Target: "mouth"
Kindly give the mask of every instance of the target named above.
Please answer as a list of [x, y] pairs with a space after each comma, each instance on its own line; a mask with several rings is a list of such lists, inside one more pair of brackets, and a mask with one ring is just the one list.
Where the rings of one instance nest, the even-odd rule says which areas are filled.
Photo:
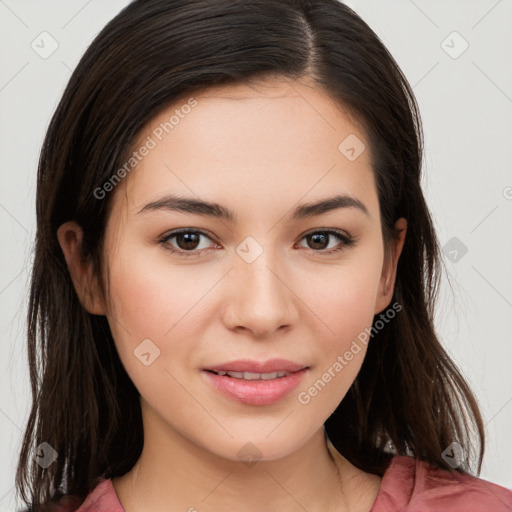
[[225, 371], [220, 371], [216, 372], [212, 370], [204, 370], [213, 373], [217, 375], [224, 376], [237, 379], [241, 379], [250, 381], [253, 380], [272, 380], [284, 377], [297, 372], [281, 371], [277, 371], [266, 373], [247, 372]]
[[227, 362], [203, 368], [205, 370], [224, 375], [228, 375], [234, 378], [245, 378], [248, 380], [260, 378], [261, 377], [270, 379], [283, 376], [309, 367], [303, 364], [298, 363], [288, 360], [275, 358], [263, 362], [255, 361], [257, 360], [241, 359]]
[[275, 359], [263, 363], [246, 360], [235, 361], [201, 369], [208, 384], [222, 395], [240, 403], [251, 405], [269, 405], [278, 401], [289, 395], [300, 383], [311, 367], [280, 359]]

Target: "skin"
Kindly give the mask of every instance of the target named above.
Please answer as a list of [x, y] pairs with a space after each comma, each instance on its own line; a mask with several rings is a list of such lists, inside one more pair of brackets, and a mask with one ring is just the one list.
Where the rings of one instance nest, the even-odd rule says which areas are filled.
[[[315, 85], [305, 81], [274, 80], [252, 88], [245, 85], [215, 87], [194, 96], [198, 103], [113, 191], [113, 202], [105, 236], [105, 264], [108, 268], [108, 296], [103, 298], [91, 266], [78, 257], [83, 232], [74, 221], [61, 225], [57, 234], [80, 300], [88, 312], [107, 316], [121, 361], [141, 395], [145, 448], [133, 469], [112, 483], [126, 512], [182, 510], [197, 511], [245, 510], [318, 511], [369, 511], [380, 489], [380, 477], [358, 470], [326, 441], [323, 425], [353, 383], [366, 354], [366, 344], [306, 406], [298, 401], [298, 394], [316, 382], [350, 346], [357, 335], [372, 325], [373, 316], [390, 307], [398, 260], [405, 240], [406, 219], [396, 221], [400, 232], [389, 261], [385, 262], [378, 199], [372, 170], [370, 148], [362, 132], [333, 100]], [[271, 405], [246, 405], [222, 396], [205, 381], [202, 368], [242, 357], [262, 361], [278, 356], [310, 366], [302, 382], [291, 394]], [[169, 192], [219, 203], [237, 214], [236, 222], [167, 210], [139, 212], [145, 205]], [[293, 222], [287, 217], [297, 205], [331, 197], [335, 192], [349, 194], [364, 203], [369, 215], [355, 208], [344, 208]], [[199, 229], [211, 233], [188, 251], [203, 251], [190, 259], [170, 252], [157, 240], [178, 228]], [[322, 253], [341, 244], [332, 234], [322, 246], [304, 235], [323, 229], [338, 229], [357, 239], [355, 244], [329, 256]], [[351, 133], [365, 143], [367, 149], [351, 162], [337, 147]], [[142, 340], [150, 338], [161, 354], [147, 367], [133, 353]], [[256, 260], [248, 264], [235, 250], [250, 235], [264, 250]], [[163, 110], [141, 133], [140, 142], [187, 100]], [[256, 446], [261, 458], [249, 466], [236, 456], [246, 443]], [[178, 251], [188, 249], [176, 236], [166, 243]]]

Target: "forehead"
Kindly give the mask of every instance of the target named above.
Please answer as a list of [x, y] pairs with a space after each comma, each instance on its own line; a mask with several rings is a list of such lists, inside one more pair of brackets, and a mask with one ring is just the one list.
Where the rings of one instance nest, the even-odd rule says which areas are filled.
[[[370, 151], [364, 135], [343, 108], [318, 86], [310, 82], [277, 79], [250, 85], [243, 84], [225, 85], [207, 89], [190, 97], [184, 97], [164, 109], [143, 128], [133, 148], [135, 150], [151, 139], [151, 148], [125, 180], [129, 198], [134, 209], [166, 192], [180, 193], [232, 204], [240, 201], [240, 207], [252, 204], [262, 207], [269, 202], [296, 202], [303, 197], [307, 200], [335, 191], [365, 197], [370, 202], [374, 200], [374, 187]], [[347, 144], [357, 151], [355, 160], [352, 153], [346, 154]]]

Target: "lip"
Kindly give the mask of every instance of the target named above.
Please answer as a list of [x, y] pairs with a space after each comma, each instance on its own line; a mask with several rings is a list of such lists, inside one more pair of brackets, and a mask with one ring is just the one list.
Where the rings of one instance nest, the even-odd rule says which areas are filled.
[[227, 376], [219, 375], [207, 370], [201, 372], [208, 383], [225, 396], [239, 402], [249, 405], [269, 405], [278, 401], [291, 393], [299, 385], [309, 368], [303, 368], [303, 369], [293, 372], [285, 376], [269, 380], [247, 380]]
[[214, 366], [209, 366], [202, 369], [209, 370], [217, 372], [222, 371], [228, 371], [262, 373], [269, 373], [277, 371], [297, 372], [308, 367], [307, 366], [287, 360], [277, 358], [262, 362], [246, 359], [236, 360], [219, 364]]

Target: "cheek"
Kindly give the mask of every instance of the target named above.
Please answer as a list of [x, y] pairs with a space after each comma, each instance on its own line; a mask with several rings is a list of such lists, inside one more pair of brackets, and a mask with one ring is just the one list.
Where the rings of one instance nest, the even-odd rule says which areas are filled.
[[317, 274], [308, 281], [314, 286], [303, 287], [298, 296], [304, 297], [309, 309], [316, 314], [309, 317], [315, 318], [316, 330], [315, 344], [317, 364], [309, 379], [299, 390], [298, 401], [305, 406], [323, 409], [332, 412], [343, 398], [355, 379], [363, 362], [370, 339], [369, 334], [373, 320], [376, 295], [381, 268], [373, 262], [359, 260], [357, 264], [337, 268], [334, 273]]
[[[186, 369], [194, 358], [194, 352], [197, 348], [193, 341], [204, 337], [204, 324], [200, 318], [207, 303], [207, 295], [218, 280], [218, 275], [210, 270], [201, 273], [192, 271], [190, 267], [172, 266], [160, 250], [142, 251], [127, 244], [115, 252], [116, 257], [111, 259], [109, 273], [109, 309], [108, 320], [119, 356], [132, 380], [141, 393], [153, 395], [171, 377], [165, 374], [164, 370], [172, 371], [181, 380]], [[209, 307], [212, 316], [217, 308]]]
[[380, 268], [375, 261], [366, 263], [358, 258], [358, 262], [353, 264], [349, 263], [332, 269], [312, 272], [309, 276], [303, 274], [297, 295], [302, 298], [309, 309], [314, 313], [319, 324], [323, 326], [322, 331], [323, 335], [319, 337], [327, 350], [331, 347], [339, 349], [363, 329], [371, 324], [373, 319], [380, 276]]
[[203, 276], [199, 279], [197, 273], [167, 263], [161, 249], [156, 248], [146, 252], [136, 248], [130, 251], [128, 246], [118, 252], [110, 267], [110, 299], [109, 306], [112, 317], [125, 327], [133, 339], [152, 338], [160, 339], [177, 325], [182, 322], [215, 281], [215, 276]]

